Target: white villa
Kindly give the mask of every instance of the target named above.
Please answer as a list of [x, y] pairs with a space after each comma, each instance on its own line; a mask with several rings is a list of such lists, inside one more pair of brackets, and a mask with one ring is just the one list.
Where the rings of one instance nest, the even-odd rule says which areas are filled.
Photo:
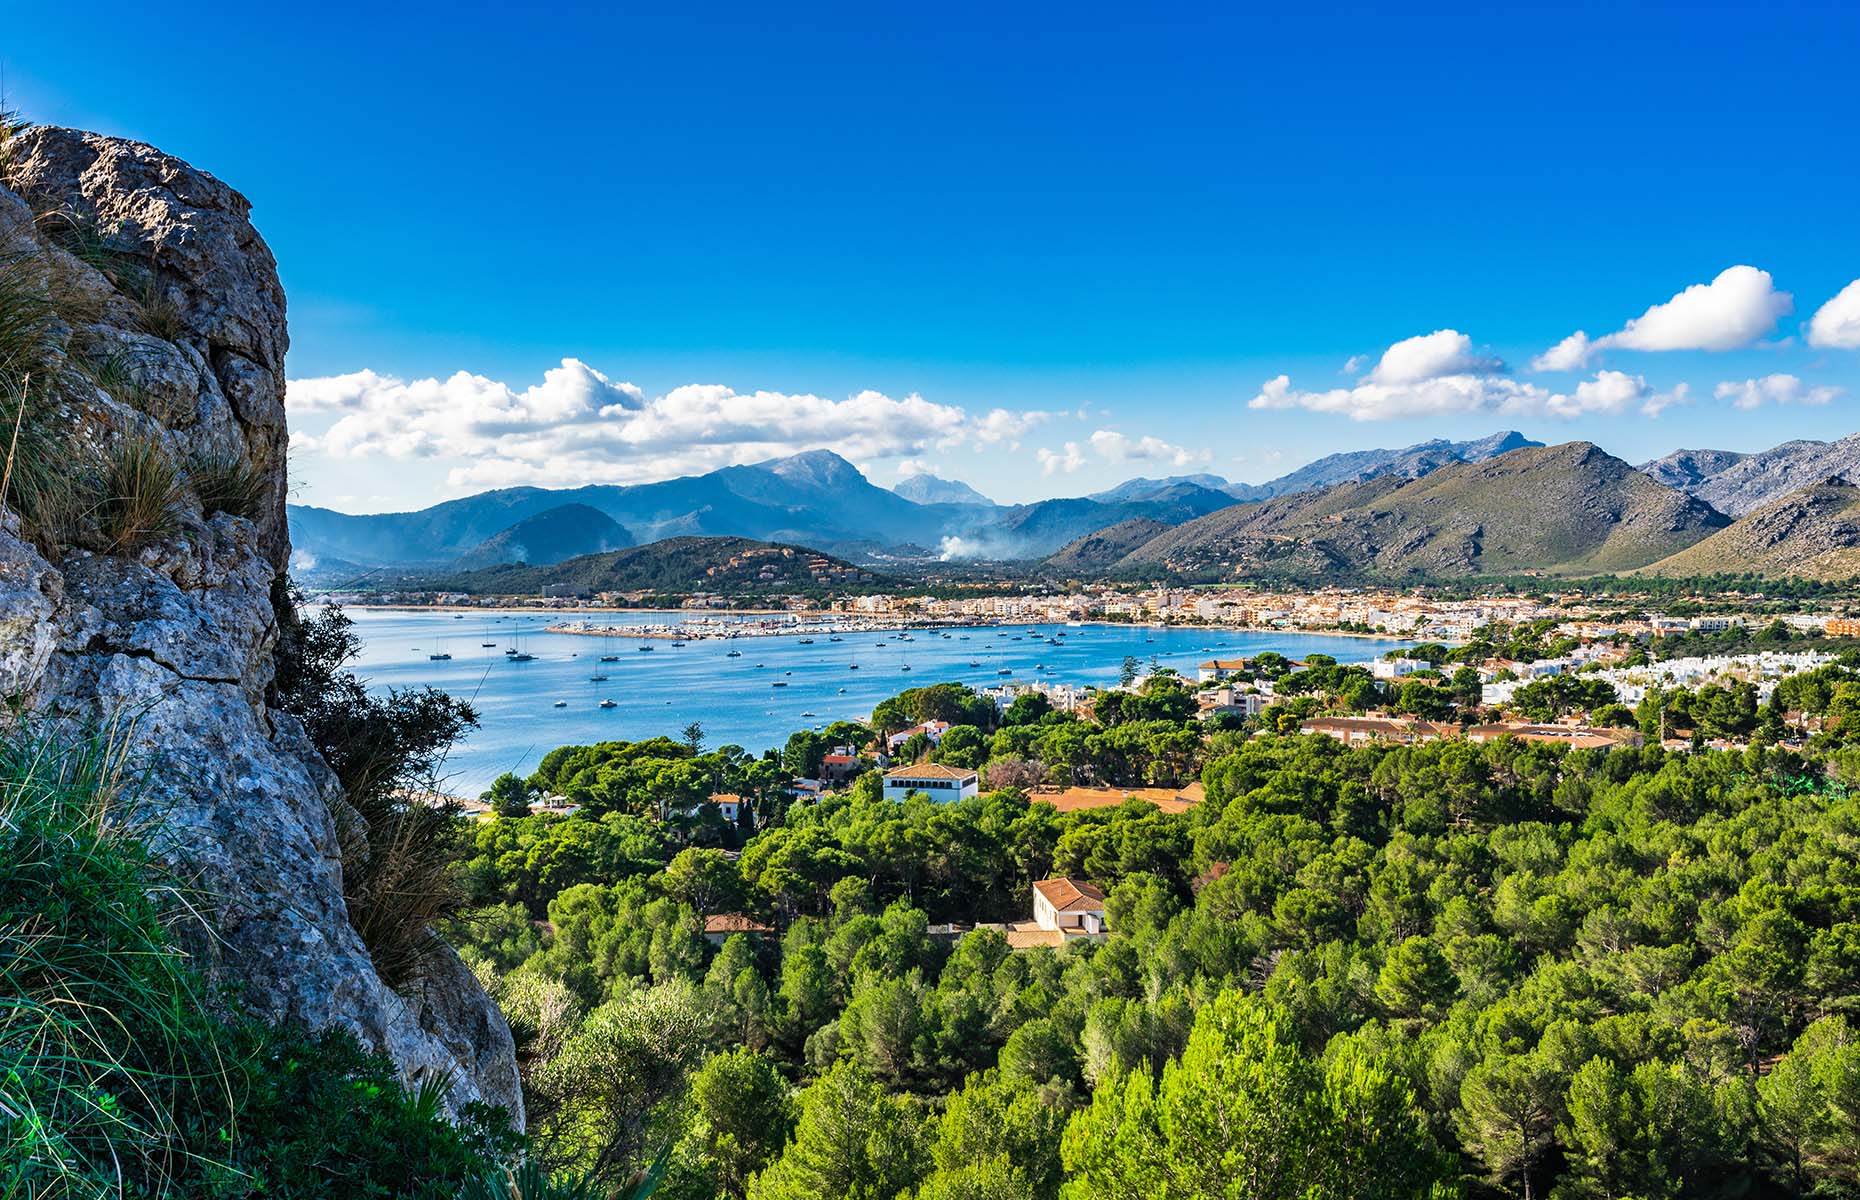
[[953, 803], [973, 797], [979, 793], [979, 775], [975, 770], [932, 763], [924, 763], [887, 771], [883, 778], [883, 797], [887, 800], [904, 800], [911, 792], [919, 792], [938, 803]]
[[1034, 885], [1033, 911], [1034, 922], [1040, 929], [1075, 936], [1094, 936], [1106, 932], [1104, 893], [1091, 884], [1063, 877], [1038, 880]]

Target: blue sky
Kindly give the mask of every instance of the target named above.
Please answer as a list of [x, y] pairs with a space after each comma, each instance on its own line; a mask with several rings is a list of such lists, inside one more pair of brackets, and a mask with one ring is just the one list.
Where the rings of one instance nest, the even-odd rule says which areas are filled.
[[[1748, 449], [1860, 429], [1860, 287], [1810, 332], [1817, 313], [1860, 276], [1851, 60], [1860, 9], [1780, 4], [1743, 12], [1677, 5], [1201, 8], [1147, 14], [1125, 5], [563, 6], [319, 6], [302, 14], [226, 7], [219, 18], [102, 2], [85, 11], [110, 37], [75, 36], [69, 17], [41, 4], [10, 15], [4, 57], [8, 98], [35, 119], [143, 138], [223, 177], [251, 197], [291, 298], [297, 498], [354, 510], [413, 507], [501, 482], [635, 481], [814, 444], [841, 449], [885, 484], [919, 464], [1010, 501], [1089, 491], [1128, 476], [1205, 470], [1256, 481], [1329, 451], [1518, 428], [1546, 442], [1584, 437], [1636, 462], [1680, 445]], [[1579, 329], [1590, 341], [1539, 365], [1532, 362]]]

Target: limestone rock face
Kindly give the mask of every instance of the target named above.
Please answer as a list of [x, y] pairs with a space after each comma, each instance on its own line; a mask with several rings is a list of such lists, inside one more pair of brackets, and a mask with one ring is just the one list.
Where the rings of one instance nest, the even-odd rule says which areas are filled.
[[[338, 843], [339, 785], [295, 719], [266, 705], [278, 628], [276, 590], [290, 553], [286, 522], [285, 301], [271, 253], [249, 221], [248, 201], [226, 184], [146, 145], [69, 130], [39, 128], [15, 138], [0, 178], [0, 249], [13, 261], [24, 255], [54, 284], [66, 356], [91, 365], [99, 384], [66, 383], [61, 418], [80, 441], [97, 446], [129, 434], [158, 439], [177, 463], [209, 455], [255, 468], [264, 486], [251, 518], [207, 512], [191, 493], [180, 503], [176, 530], [129, 556], [75, 549], [49, 557], [24, 537], [18, 517], [0, 507], [0, 698], [56, 722], [109, 728], [147, 780], [136, 792], [151, 836], [201, 909], [204, 925], [189, 940], [205, 965], [269, 1018], [347, 1027], [409, 1075], [432, 1072], [450, 1079], [454, 1106], [478, 1099], [505, 1106], [521, 1125], [522, 1104], [511, 1036], [503, 1018], [456, 956], [445, 954], [404, 997], [382, 983], [345, 909]], [[96, 363], [133, 362], [134, 389], [107, 389]], [[122, 268], [106, 275], [92, 264], [105, 258]]]

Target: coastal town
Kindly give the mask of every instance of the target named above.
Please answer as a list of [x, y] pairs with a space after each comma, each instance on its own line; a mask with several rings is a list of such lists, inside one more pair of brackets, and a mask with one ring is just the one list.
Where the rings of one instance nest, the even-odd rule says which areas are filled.
[[[1860, 635], [1860, 596], [1832, 598], [1818, 605], [1769, 597], [1762, 593], [1646, 598], [1566, 590], [1445, 596], [1429, 588], [1334, 587], [1299, 590], [1243, 586], [1142, 588], [1100, 584], [1067, 590], [960, 589], [953, 595], [931, 590], [841, 596], [826, 602], [800, 594], [772, 594], [753, 606], [724, 594], [700, 592], [669, 598], [646, 592], [572, 593], [555, 589], [540, 595], [479, 595], [445, 591], [335, 590], [317, 592], [312, 599], [354, 607], [403, 607], [545, 611], [585, 621], [583, 632], [599, 632], [600, 621], [572, 614], [661, 610], [687, 637], [750, 633], [742, 624], [702, 621], [702, 614], [752, 614], [762, 616], [769, 631], [792, 632], [797, 624], [840, 624], [841, 630], [886, 630], [920, 625], [1103, 622], [1322, 633], [1344, 633], [1458, 641], [1491, 624], [1553, 621], [1581, 638], [1646, 637], [1681, 632], [1713, 631], [1778, 618], [1794, 630], [1840, 636]], [[659, 609], [642, 609], [648, 601], [669, 601]]]

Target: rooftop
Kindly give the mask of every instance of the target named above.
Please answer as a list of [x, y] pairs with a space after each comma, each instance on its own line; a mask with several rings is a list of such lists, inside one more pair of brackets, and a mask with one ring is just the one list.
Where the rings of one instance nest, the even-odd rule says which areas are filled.
[[914, 780], [921, 779], [956, 780], [960, 781], [979, 778], [977, 772], [972, 769], [957, 768], [937, 763], [921, 763], [909, 767], [892, 769], [883, 776], [888, 783], [894, 779]]
[[725, 913], [705, 917], [704, 930], [706, 934], [754, 933], [774, 933], [773, 928], [754, 919], [744, 913]]
[[1034, 885], [1035, 890], [1042, 896], [1058, 911], [1103, 911], [1104, 893], [1093, 885], [1066, 877], [1038, 880]]

